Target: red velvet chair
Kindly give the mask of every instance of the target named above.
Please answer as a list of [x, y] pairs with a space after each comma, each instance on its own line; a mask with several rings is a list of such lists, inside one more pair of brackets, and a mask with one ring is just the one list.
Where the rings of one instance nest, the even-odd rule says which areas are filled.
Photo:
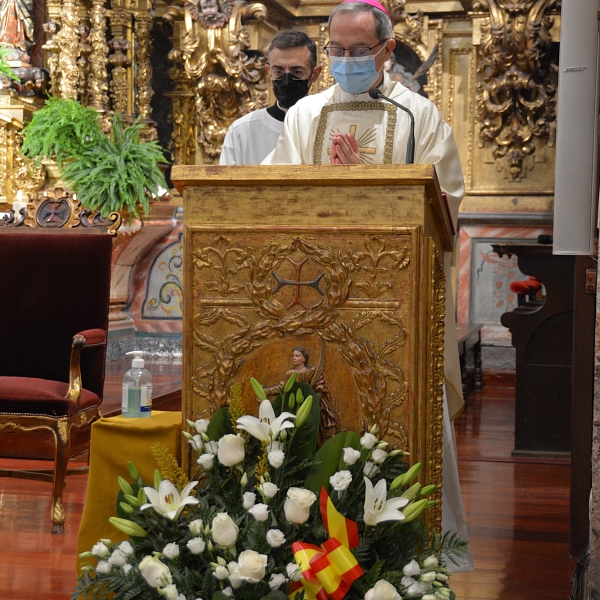
[[62, 494], [68, 469], [71, 429], [85, 426], [100, 417], [104, 383], [110, 285], [112, 238], [106, 234], [29, 230], [0, 230], [0, 279], [2, 286], [0, 297], [0, 313], [2, 317], [0, 340], [0, 430], [16, 429], [34, 435], [41, 430], [52, 431], [56, 444], [54, 469], [32, 471], [0, 470], [0, 475], [53, 481], [53, 489], [51, 515], [54, 533], [62, 533], [65, 527]]

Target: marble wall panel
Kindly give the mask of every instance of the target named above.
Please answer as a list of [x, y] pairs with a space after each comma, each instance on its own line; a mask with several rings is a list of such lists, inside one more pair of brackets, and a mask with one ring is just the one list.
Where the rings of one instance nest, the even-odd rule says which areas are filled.
[[484, 225], [464, 225], [459, 229], [457, 321], [483, 323], [482, 340], [485, 345], [511, 345], [511, 334], [500, 322], [501, 315], [517, 307], [517, 296], [510, 291], [510, 283], [529, 278], [518, 270], [517, 257], [500, 257], [492, 251], [492, 243], [512, 241], [516, 243], [535, 241], [538, 235], [552, 233], [549, 227], [498, 226]]

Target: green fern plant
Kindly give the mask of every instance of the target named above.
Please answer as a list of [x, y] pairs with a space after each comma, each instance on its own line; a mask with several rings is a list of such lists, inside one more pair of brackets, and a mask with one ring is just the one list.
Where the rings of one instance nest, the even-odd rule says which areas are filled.
[[144, 126], [137, 121], [129, 127], [124, 127], [118, 115], [114, 115], [111, 134], [107, 137], [101, 130], [98, 115], [95, 110], [84, 107], [74, 100], [52, 99], [43, 108], [35, 113], [32, 120], [24, 129], [23, 155], [38, 159], [56, 157], [61, 177], [72, 185], [73, 189], [87, 208], [99, 211], [104, 217], [125, 207], [132, 215], [138, 216], [138, 205], [147, 214], [149, 207], [149, 194], [159, 196], [159, 190], [168, 187], [157, 164], [165, 160], [162, 150], [157, 142], [144, 142], [139, 135]]
[[30, 123], [26, 125], [23, 131], [24, 139], [21, 151], [24, 155], [36, 159], [38, 163], [43, 158], [51, 159], [55, 158], [61, 171], [65, 162], [81, 155], [86, 147], [100, 143], [105, 136], [101, 129], [97, 112], [93, 109], [85, 107], [74, 100], [66, 100], [55, 98], [49, 98], [44, 107], [35, 113]]
[[3, 76], [8, 78], [12, 80], [19, 81], [19, 77], [17, 76], [15, 72], [10, 66], [8, 62], [8, 57], [13, 50], [9, 48], [5, 47], [0, 47], [0, 77]]

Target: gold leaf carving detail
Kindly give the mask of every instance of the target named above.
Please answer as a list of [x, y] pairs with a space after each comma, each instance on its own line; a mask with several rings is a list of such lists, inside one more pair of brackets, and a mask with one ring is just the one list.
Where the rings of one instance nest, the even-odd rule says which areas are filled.
[[477, 105], [480, 145], [491, 144], [493, 156], [498, 162], [502, 161], [512, 181], [519, 181], [524, 175], [524, 162], [526, 157], [534, 154], [536, 138], [551, 145], [550, 124], [556, 119], [557, 63], [551, 52], [551, 29], [553, 21], [548, 12], [559, 4], [559, 0], [475, 0], [473, 10], [489, 13], [481, 27], [481, 44], [479, 48], [478, 71], [483, 79], [478, 92]]

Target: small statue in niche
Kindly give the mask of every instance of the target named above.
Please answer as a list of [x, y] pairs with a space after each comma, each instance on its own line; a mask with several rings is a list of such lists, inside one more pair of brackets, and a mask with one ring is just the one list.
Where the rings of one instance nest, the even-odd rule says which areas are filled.
[[296, 374], [296, 382], [305, 383], [312, 387], [319, 397], [321, 406], [319, 434], [318, 441], [320, 445], [327, 439], [339, 432], [339, 415], [333, 403], [330, 391], [324, 377], [325, 358], [324, 345], [322, 343], [322, 358], [318, 366], [309, 366], [309, 355], [304, 347], [296, 347], [292, 349], [292, 360], [293, 368], [289, 369], [279, 383], [273, 386], [263, 388], [268, 396], [275, 396], [282, 391], [286, 382], [292, 374]]

